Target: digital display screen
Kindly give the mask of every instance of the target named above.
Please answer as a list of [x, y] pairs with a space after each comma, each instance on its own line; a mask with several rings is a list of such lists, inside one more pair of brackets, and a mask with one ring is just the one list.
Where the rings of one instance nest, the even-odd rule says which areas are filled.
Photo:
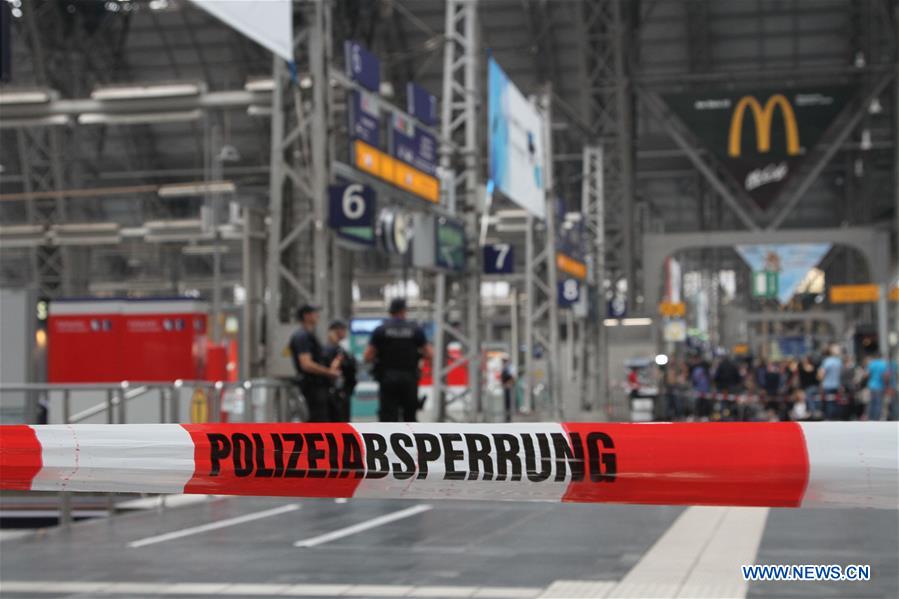
[[464, 225], [460, 222], [441, 217], [437, 218], [437, 243], [436, 262], [438, 267], [456, 271], [464, 271], [466, 261], [466, 243]]

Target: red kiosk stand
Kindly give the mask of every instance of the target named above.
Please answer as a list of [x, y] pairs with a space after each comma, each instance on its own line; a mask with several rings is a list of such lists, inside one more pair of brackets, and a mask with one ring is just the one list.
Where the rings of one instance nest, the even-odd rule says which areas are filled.
[[208, 306], [205, 302], [190, 298], [104, 299], [56, 299], [50, 302], [48, 320], [48, 381], [52, 383], [84, 383], [129, 381], [152, 382], [170, 382], [178, 379], [195, 380], [206, 378], [206, 333]]

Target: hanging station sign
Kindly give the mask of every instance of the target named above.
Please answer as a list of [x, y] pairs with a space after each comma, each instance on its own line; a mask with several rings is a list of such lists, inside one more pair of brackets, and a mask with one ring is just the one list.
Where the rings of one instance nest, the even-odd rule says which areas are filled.
[[347, 40], [344, 45], [345, 57], [345, 67], [347, 76], [358, 83], [363, 87], [373, 92], [379, 92], [380, 84], [380, 61], [377, 57], [361, 44], [351, 40]]
[[705, 146], [759, 208], [764, 210], [773, 205], [793, 173], [797, 172], [803, 158], [810, 153], [850, 100], [853, 89], [849, 86], [834, 87], [775, 88], [713, 93], [672, 94], [663, 96], [669, 107]]
[[436, 175], [437, 161], [437, 141], [435, 137], [415, 124], [411, 117], [402, 113], [397, 112], [392, 115], [392, 126], [390, 130], [392, 135], [391, 154], [396, 158], [410, 166], [432, 177]]
[[567, 309], [572, 307], [577, 304], [581, 297], [582, 288], [582, 284], [580, 280], [576, 278], [561, 278], [557, 283], [557, 299], [559, 308]]
[[[350, 90], [348, 96], [348, 110], [350, 141], [350, 161], [354, 167], [409, 193], [433, 203], [439, 203], [439, 182], [436, 176], [438, 142], [435, 136], [416, 124], [412, 117], [399, 111], [382, 111], [382, 103], [378, 94], [380, 83], [380, 63], [377, 58], [357, 42], [347, 41], [345, 45], [347, 75], [362, 88]], [[381, 140], [384, 114], [389, 114], [391, 120], [388, 127], [390, 152], [385, 152]], [[431, 102], [426, 98], [421, 98], [417, 101], [423, 111]], [[423, 92], [414, 92], [412, 96], [413, 101]]]
[[438, 121], [436, 97], [420, 86], [410, 81], [407, 85], [407, 109], [409, 114], [428, 126], [435, 127]]
[[338, 235], [342, 240], [366, 246], [373, 246], [375, 242], [375, 230], [376, 196], [373, 189], [358, 183], [334, 185], [329, 187], [329, 225]]
[[576, 213], [567, 215], [564, 210], [564, 204], [560, 199], [556, 204], [557, 217], [556, 252], [556, 265], [561, 277], [565, 276], [582, 281], [586, 280], [587, 274], [586, 256], [584, 238], [583, 216]]
[[483, 246], [483, 266], [484, 274], [512, 274], [514, 271], [514, 246], [508, 243], [496, 243]]

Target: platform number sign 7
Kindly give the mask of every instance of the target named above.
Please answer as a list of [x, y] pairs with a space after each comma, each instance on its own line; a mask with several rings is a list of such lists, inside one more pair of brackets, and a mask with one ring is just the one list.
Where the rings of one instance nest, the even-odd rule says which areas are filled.
[[507, 243], [497, 243], [483, 246], [483, 262], [485, 274], [510, 274], [514, 272], [514, 249], [512, 245]]
[[375, 201], [375, 191], [359, 183], [329, 186], [329, 226], [342, 238], [346, 241], [367, 245], [374, 245]]

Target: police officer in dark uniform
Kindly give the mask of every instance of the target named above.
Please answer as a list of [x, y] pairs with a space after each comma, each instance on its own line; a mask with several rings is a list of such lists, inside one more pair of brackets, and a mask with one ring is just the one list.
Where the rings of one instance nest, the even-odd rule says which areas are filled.
[[389, 308], [390, 318], [374, 330], [364, 354], [364, 361], [374, 364], [373, 375], [379, 383], [379, 421], [384, 422], [397, 422], [401, 413], [404, 422], [416, 422], [416, 413], [419, 407], [418, 396], [419, 362], [422, 358], [431, 359], [432, 349], [422, 328], [413, 322], [406, 320], [407, 306], [405, 299], [397, 298], [392, 301]]
[[328, 337], [324, 352], [325, 363], [330, 364], [336, 363], [339, 357], [339, 367], [342, 375], [332, 382], [329, 389], [329, 413], [331, 422], [349, 422], [351, 413], [350, 406], [352, 394], [357, 384], [357, 364], [353, 355], [347, 352], [341, 344], [346, 339], [348, 330], [346, 323], [340, 320], [333, 320], [328, 327]]
[[298, 311], [297, 316], [301, 326], [290, 338], [289, 347], [294, 367], [298, 375], [300, 388], [309, 408], [311, 422], [329, 422], [329, 391], [332, 382], [340, 376], [340, 356], [330, 363], [326, 362], [323, 347], [316, 335], [315, 331], [319, 318], [319, 310], [316, 306], [304, 305]]

